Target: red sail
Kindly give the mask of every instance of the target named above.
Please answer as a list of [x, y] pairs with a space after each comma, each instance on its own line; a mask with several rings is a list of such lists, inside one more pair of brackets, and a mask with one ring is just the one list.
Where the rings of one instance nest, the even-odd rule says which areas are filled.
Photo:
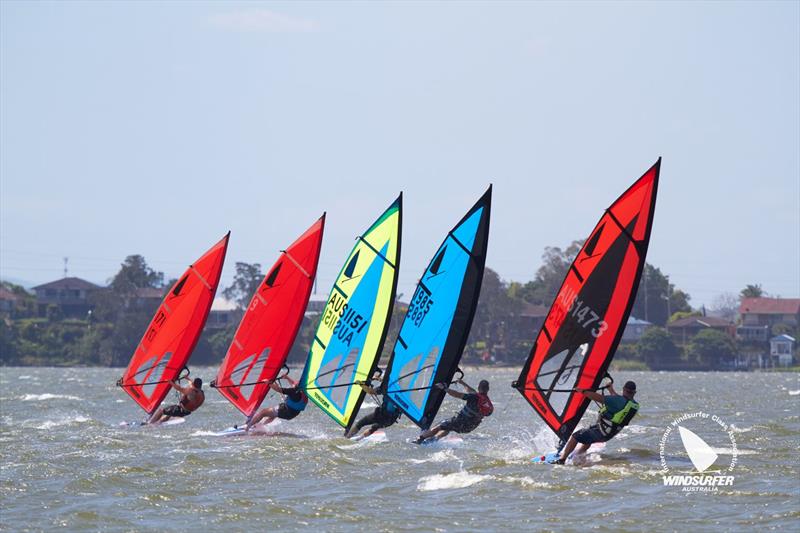
[[571, 392], [572, 388], [595, 389], [599, 387], [619, 343], [636, 295], [650, 238], [661, 159], [608, 208], [573, 262], [537, 337], [530, 355], [515, 386], [555, 433], [563, 439], [568, 438], [580, 420], [590, 402], [584, 395]]
[[188, 268], [166, 295], [135, 351], [119, 385], [148, 413], [153, 413], [170, 390], [169, 381], [177, 378], [193, 351], [207, 318], [219, 281], [228, 245], [230, 232]]
[[325, 220], [325, 214], [286, 249], [268, 272], [252, 299], [223, 361], [213, 386], [246, 416], [250, 417], [259, 407], [269, 390], [269, 383], [275, 379], [284, 364], [298, 332], [308, 303], [318, 264]]

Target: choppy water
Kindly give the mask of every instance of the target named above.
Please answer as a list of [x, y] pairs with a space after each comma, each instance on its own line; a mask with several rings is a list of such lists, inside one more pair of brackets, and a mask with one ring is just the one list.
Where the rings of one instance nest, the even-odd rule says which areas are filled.
[[[490, 379], [496, 412], [458, 446], [419, 447], [408, 442], [418, 431], [406, 420], [387, 431], [388, 442], [353, 443], [342, 438], [338, 427], [313, 406], [292, 422], [281, 422], [275, 430], [307, 436], [216, 438], [212, 433], [242, 420], [217, 392], [208, 392], [206, 405], [180, 425], [160, 428], [120, 428], [120, 421], [140, 419], [143, 414], [114, 383], [121, 371], [104, 369], [0, 368], [0, 529], [11, 531], [63, 528], [75, 530], [148, 531], [222, 527], [232, 530], [408, 531], [549, 530], [715, 530], [796, 529], [800, 520], [800, 376], [793, 374], [675, 373], [622, 373], [616, 381], [637, 380], [642, 411], [633, 424], [598, 453], [592, 453], [578, 466], [531, 465], [530, 456], [548, 451], [556, 441], [510, 384], [518, 372], [511, 369], [471, 369], [466, 380]], [[711, 493], [691, 493], [663, 485], [659, 444], [669, 423], [679, 416], [701, 411], [730, 424], [738, 452], [734, 485]], [[727, 470], [733, 455], [730, 437], [709, 419], [693, 418], [682, 423], [713, 446], [720, 457], [710, 470]], [[665, 459], [672, 474], [693, 469], [676, 433], [665, 441]], [[448, 397], [440, 416], [449, 416], [462, 402]], [[194, 375], [211, 378], [213, 369], [194, 369]]]

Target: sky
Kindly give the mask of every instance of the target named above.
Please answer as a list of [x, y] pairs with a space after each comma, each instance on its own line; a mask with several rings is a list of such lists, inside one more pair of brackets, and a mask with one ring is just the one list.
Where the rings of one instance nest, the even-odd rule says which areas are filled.
[[404, 191], [403, 242], [398, 292], [409, 298], [419, 276], [449, 230], [493, 183], [493, 205], [487, 265], [508, 282], [533, 280], [545, 246], [564, 247], [587, 236], [607, 206], [660, 157], [664, 157], [648, 262], [658, 267], [699, 306], [756, 283], [772, 296], [800, 297], [800, 2], [353, 2], [22, 2], [0, 1], [0, 277], [30, 286], [62, 278], [66, 256], [69, 274], [104, 285], [128, 255], [141, 253], [151, 267], [173, 279], [230, 229], [231, 240], [221, 286], [230, 284], [238, 261], [270, 266], [282, 250], [326, 211], [327, 222], [318, 276], [318, 292], [326, 294], [356, 238]]

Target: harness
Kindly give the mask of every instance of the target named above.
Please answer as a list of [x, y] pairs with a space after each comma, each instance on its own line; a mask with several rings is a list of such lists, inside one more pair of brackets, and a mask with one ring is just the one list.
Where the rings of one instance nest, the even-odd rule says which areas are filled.
[[493, 410], [493, 407], [487, 395], [482, 393], [476, 393], [477, 399], [476, 405], [477, 409], [471, 407], [469, 402], [467, 402], [460, 412], [459, 415], [471, 418], [482, 418], [491, 414]]
[[606, 405], [600, 406], [598, 421], [598, 427], [603, 434], [608, 437], [612, 437], [630, 422], [637, 413], [639, 408], [639, 404], [632, 400], [628, 400], [623, 408], [612, 415], [609, 413]]
[[300, 390], [301, 396], [301, 400], [294, 400], [291, 395], [287, 395], [284, 400], [284, 402], [289, 408], [299, 412], [304, 410], [307, 405], [308, 399], [306, 395]]

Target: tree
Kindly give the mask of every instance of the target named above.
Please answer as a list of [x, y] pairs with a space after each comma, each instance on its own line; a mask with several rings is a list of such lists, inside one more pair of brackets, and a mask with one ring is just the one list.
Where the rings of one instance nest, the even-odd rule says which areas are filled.
[[703, 366], [714, 369], [719, 367], [722, 361], [732, 362], [735, 358], [737, 354], [737, 348], [732, 338], [721, 331], [715, 330], [709, 328], [701, 331], [693, 337], [689, 344], [687, 353], [690, 358], [695, 360]]
[[680, 350], [675, 344], [671, 336], [665, 329], [658, 327], [652, 327], [647, 329], [637, 343], [637, 351], [639, 355], [651, 369], [668, 368], [675, 365], [680, 360]]
[[542, 264], [537, 271], [534, 280], [520, 287], [515, 287], [514, 292], [517, 296], [533, 304], [550, 305], [554, 300], [570, 266], [583, 245], [584, 240], [575, 240], [564, 250], [558, 247], [546, 247], [542, 257]]
[[497, 273], [489, 268], [485, 268], [483, 278], [480, 296], [468, 342], [469, 345], [479, 341], [487, 342], [490, 347], [496, 344], [504, 344], [507, 336], [506, 326], [511, 322], [510, 318], [519, 313], [521, 302], [510, 297], [508, 291], [508, 285], [502, 281]]
[[259, 286], [263, 277], [261, 270], [261, 265], [257, 263], [250, 264], [242, 262], [237, 262], [235, 266], [236, 272], [233, 283], [228, 287], [222, 291], [223, 296], [230, 301], [236, 302], [237, 306], [240, 310], [246, 308]]
[[677, 289], [669, 282], [669, 278], [661, 272], [659, 268], [653, 266], [649, 264], [645, 265], [632, 311], [632, 316], [643, 319], [660, 326], [665, 326], [670, 315], [679, 311], [689, 311], [691, 308], [688, 303], [690, 296], [683, 291]]
[[741, 298], [760, 298], [766, 296], [760, 284], [748, 284], [745, 288], [741, 290], [740, 295]]
[[718, 295], [713, 299], [710, 307], [712, 316], [713, 315], [733, 322], [738, 312], [740, 299], [732, 293], [727, 292]]
[[143, 288], [159, 288], [163, 286], [164, 278], [164, 273], [156, 271], [147, 266], [145, 259], [140, 255], [129, 255], [121, 265], [120, 271], [112, 278], [109, 284], [109, 288], [116, 293], [128, 295], [134, 293], [136, 289]]

